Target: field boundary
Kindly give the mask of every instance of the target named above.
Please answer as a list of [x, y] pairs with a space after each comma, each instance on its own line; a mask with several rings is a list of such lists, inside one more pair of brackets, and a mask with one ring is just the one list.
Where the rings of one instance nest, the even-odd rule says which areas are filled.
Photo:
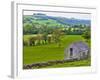
[[54, 65], [59, 64], [67, 63], [68, 62], [72, 62], [82, 60], [84, 59], [78, 59], [74, 58], [74, 59], [61, 60], [55, 60], [44, 62], [38, 63], [28, 64], [23, 66], [23, 69], [35, 69], [45, 67]]

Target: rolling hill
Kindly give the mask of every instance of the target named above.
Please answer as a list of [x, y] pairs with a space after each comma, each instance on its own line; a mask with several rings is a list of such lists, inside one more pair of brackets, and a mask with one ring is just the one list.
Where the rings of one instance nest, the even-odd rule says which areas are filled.
[[45, 14], [40, 13], [36, 13], [32, 15], [24, 15], [24, 23], [28, 22], [31, 23], [34, 21], [39, 22], [43, 21], [42, 22], [44, 21], [45, 23], [45, 21], [49, 23], [54, 22], [58, 24], [67, 25], [72, 25], [83, 24], [91, 26], [89, 25], [91, 25], [91, 21], [89, 20], [80, 19], [72, 18], [59, 17], [49, 16]]

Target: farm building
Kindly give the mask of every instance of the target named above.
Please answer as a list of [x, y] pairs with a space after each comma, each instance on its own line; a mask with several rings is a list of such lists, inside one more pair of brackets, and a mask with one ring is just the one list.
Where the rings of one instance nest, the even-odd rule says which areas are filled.
[[78, 60], [87, 58], [89, 55], [90, 50], [87, 44], [81, 41], [77, 41], [79, 42], [75, 42], [70, 45], [70, 46], [65, 49], [65, 60], [70, 59], [78, 59]]

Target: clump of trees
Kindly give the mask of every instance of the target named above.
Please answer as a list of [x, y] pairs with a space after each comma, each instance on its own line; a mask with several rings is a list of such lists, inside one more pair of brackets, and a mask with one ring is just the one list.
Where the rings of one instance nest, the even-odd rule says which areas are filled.
[[46, 35], [44, 37], [44, 34], [37, 34], [36, 36], [32, 36], [28, 38], [29, 39], [25, 41], [24, 39], [23, 41], [23, 45], [26, 46], [31, 46], [42, 45], [52, 42], [51, 38], [52, 40], [52, 36]]
[[64, 34], [61, 30], [57, 29], [56, 31], [55, 29], [53, 33], [49, 35], [45, 33], [43, 34], [38, 34], [35, 36], [31, 36], [26, 42], [24, 39], [23, 44], [25, 46], [29, 46], [27, 45], [31, 46], [42, 45], [52, 43], [57, 43], [57, 44], [60, 48], [61, 44], [61, 38], [62, 38]]
[[91, 31], [90, 30], [86, 30], [82, 35], [83, 38], [88, 42], [90, 40], [91, 36]]
[[75, 25], [65, 26], [63, 32], [64, 30], [65, 34], [70, 35], [81, 35], [85, 32], [87, 28], [90, 28], [90, 26], [81, 24], [79, 24]]

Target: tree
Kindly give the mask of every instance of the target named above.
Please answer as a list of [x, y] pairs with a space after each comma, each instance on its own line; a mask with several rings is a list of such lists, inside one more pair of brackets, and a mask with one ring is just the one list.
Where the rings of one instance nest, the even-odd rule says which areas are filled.
[[59, 29], [55, 29], [52, 34], [53, 39], [55, 43], [57, 43], [60, 48], [61, 45], [61, 39], [64, 33]]
[[46, 42], [44, 43], [47, 43], [48, 35], [49, 34], [45, 33], [42, 35], [44, 41]]
[[82, 34], [82, 37], [87, 40], [85, 41], [87, 41], [91, 38], [91, 34], [90, 30], [88, 30], [86, 31]]
[[28, 34], [32, 32], [32, 25], [29, 23], [25, 23], [24, 25], [23, 32], [24, 34]]

